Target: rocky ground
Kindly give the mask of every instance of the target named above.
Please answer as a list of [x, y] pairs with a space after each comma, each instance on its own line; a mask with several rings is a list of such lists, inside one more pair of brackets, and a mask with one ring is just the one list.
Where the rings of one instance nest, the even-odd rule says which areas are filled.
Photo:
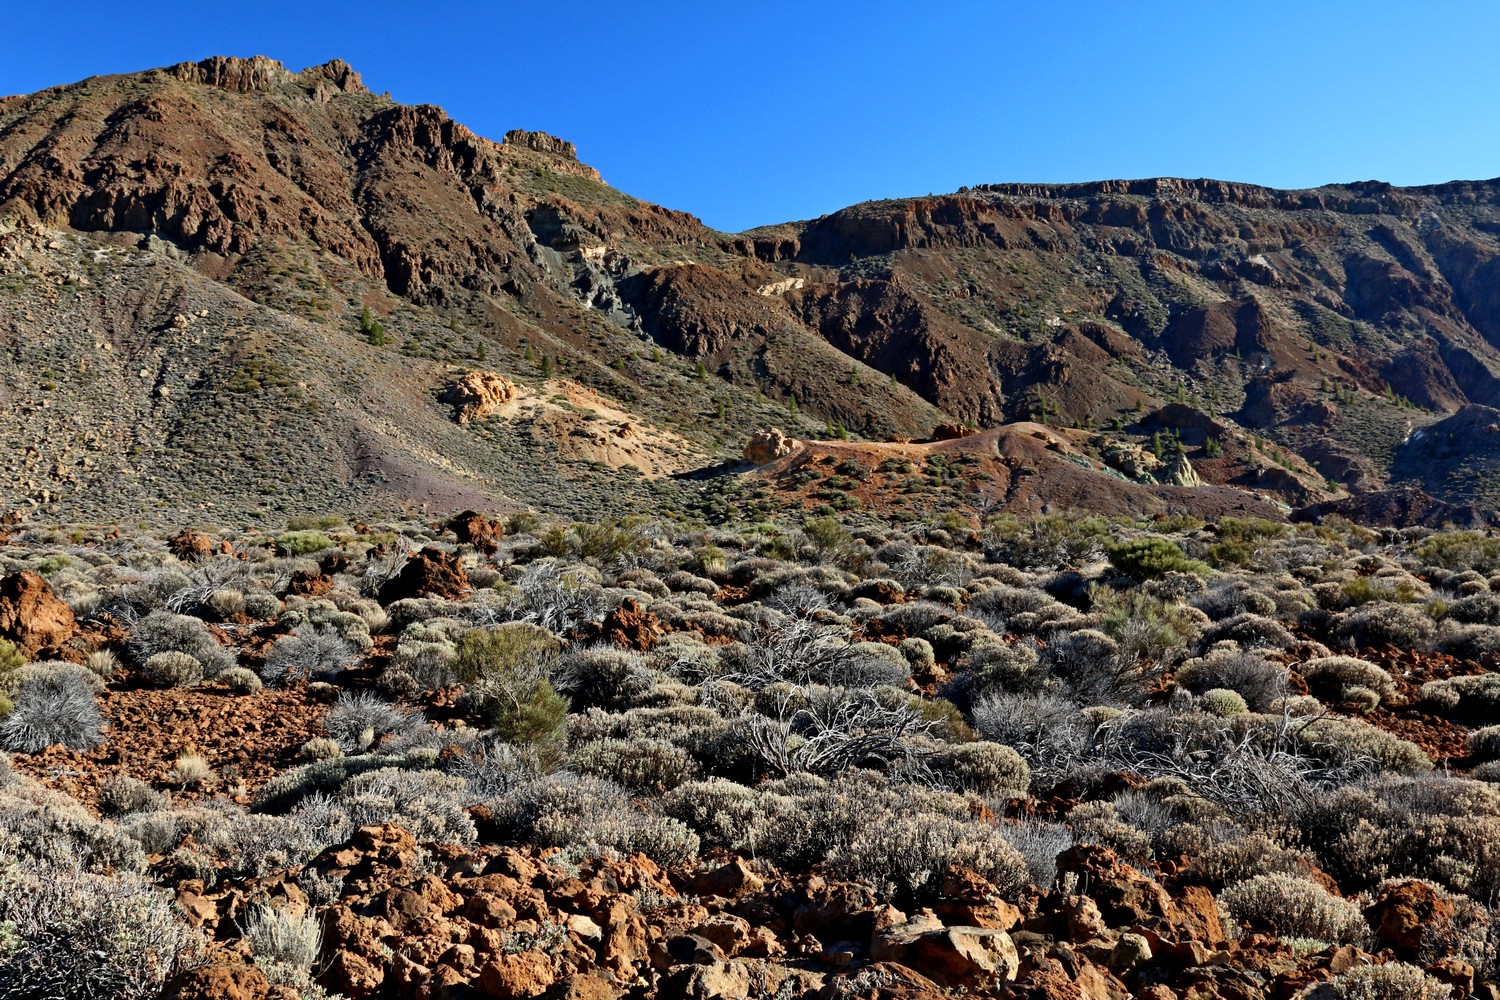
[[0, 976], [9, 997], [834, 998], [1290, 998], [1494, 996], [1500, 741], [1494, 726], [1500, 539], [1481, 532], [1387, 531], [1247, 519], [1126, 521], [1081, 516], [927, 521], [905, 529], [825, 518], [695, 533], [652, 522], [590, 524], [467, 514], [430, 525], [303, 522], [278, 532], [152, 534], [11, 524], [0, 552], [0, 847]]

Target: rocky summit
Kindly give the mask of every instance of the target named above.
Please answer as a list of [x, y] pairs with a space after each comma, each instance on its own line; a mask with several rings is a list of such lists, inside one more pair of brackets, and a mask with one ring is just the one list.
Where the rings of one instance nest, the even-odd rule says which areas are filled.
[[939, 1000], [1500, 1000], [1500, 180], [1402, 189], [1370, 182], [1295, 192], [1179, 178], [1044, 186], [985, 184], [731, 234], [615, 190], [564, 138], [516, 127], [494, 142], [430, 107], [394, 104], [340, 60], [296, 72], [271, 59], [220, 57], [0, 99], [0, 599], [0, 1000]]

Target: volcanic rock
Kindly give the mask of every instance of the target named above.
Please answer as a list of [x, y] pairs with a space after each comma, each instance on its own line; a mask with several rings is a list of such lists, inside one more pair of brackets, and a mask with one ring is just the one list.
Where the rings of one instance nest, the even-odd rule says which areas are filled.
[[467, 595], [471, 589], [466, 569], [457, 555], [429, 545], [410, 558], [400, 572], [381, 587], [379, 597], [382, 604], [415, 597], [434, 596], [455, 600]]
[[463, 424], [482, 419], [500, 410], [515, 398], [516, 392], [513, 382], [493, 372], [482, 371], [468, 373], [445, 386], [439, 396], [439, 400], [454, 407], [454, 418], [458, 423]]
[[470, 544], [487, 555], [492, 555], [498, 550], [499, 542], [504, 536], [504, 531], [499, 521], [491, 520], [474, 510], [466, 510], [456, 515], [447, 522], [446, 528], [454, 533], [459, 542]]
[[68, 641], [78, 631], [75, 616], [67, 604], [55, 596], [50, 586], [42, 576], [29, 570], [23, 570], [0, 577], [0, 637], [12, 642], [25, 657], [34, 658], [42, 650], [57, 647]]
[[746, 444], [743, 454], [746, 461], [756, 465], [763, 465], [790, 454], [797, 442], [789, 437], [779, 428], [774, 427], [754, 432]]

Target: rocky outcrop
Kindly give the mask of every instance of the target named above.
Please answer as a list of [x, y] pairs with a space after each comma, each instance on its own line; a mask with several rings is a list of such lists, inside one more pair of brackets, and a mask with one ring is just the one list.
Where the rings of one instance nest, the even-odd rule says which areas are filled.
[[505, 408], [516, 396], [516, 387], [512, 382], [494, 372], [479, 371], [467, 373], [445, 386], [439, 395], [439, 400], [454, 407], [454, 419], [461, 424], [483, 419]]
[[1203, 485], [1203, 481], [1197, 473], [1185, 452], [1179, 451], [1174, 458], [1163, 467], [1156, 475], [1158, 481], [1165, 485], [1184, 487], [1195, 487]]
[[0, 577], [0, 637], [12, 643], [26, 658], [37, 658], [42, 651], [59, 647], [73, 637], [78, 627], [72, 609], [55, 595], [45, 578], [31, 570], [23, 570]]
[[461, 560], [457, 555], [429, 545], [411, 557], [398, 574], [380, 587], [379, 598], [382, 604], [410, 598], [433, 596], [456, 600], [466, 596], [471, 590], [467, 572]]
[[767, 464], [791, 453], [796, 448], [796, 441], [788, 436], [779, 428], [774, 427], [757, 431], [751, 435], [744, 448], [743, 453], [744, 460], [757, 466]]
[[504, 529], [499, 521], [490, 519], [477, 511], [467, 510], [456, 515], [446, 523], [447, 530], [452, 531], [459, 542], [472, 545], [487, 555], [493, 555], [498, 549], [500, 540], [504, 537]]

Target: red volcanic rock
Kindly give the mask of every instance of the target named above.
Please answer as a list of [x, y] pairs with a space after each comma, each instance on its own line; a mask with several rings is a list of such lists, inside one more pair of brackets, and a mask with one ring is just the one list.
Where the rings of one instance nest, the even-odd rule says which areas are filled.
[[446, 528], [454, 533], [459, 542], [472, 545], [488, 556], [497, 552], [500, 539], [504, 537], [504, 530], [498, 521], [491, 520], [473, 510], [466, 510], [456, 515], [447, 522]]
[[287, 594], [305, 597], [320, 596], [332, 590], [335, 582], [332, 577], [326, 574], [304, 570], [298, 570], [293, 573], [288, 583]]
[[34, 658], [41, 650], [59, 646], [74, 636], [77, 630], [76, 620], [70, 608], [54, 594], [50, 586], [42, 576], [32, 571], [20, 571], [0, 578], [0, 637], [11, 641], [25, 657]]
[[184, 561], [194, 561], [208, 558], [216, 552], [229, 553], [233, 551], [227, 542], [215, 543], [212, 537], [204, 533], [186, 529], [168, 540], [168, 546], [173, 555]]
[[1079, 886], [1087, 887], [1087, 895], [1093, 899], [1106, 924], [1111, 928], [1142, 927], [1153, 930], [1158, 937], [1216, 943], [1224, 940], [1223, 928], [1211, 893], [1202, 886], [1188, 886], [1176, 900], [1158, 883], [1131, 866], [1120, 861], [1113, 850], [1097, 844], [1077, 844], [1058, 857], [1058, 872], [1077, 874]]
[[169, 985], [164, 993], [165, 1000], [263, 1000], [272, 988], [263, 971], [255, 965], [224, 965], [214, 964], [191, 970]]
[[601, 628], [601, 637], [604, 641], [626, 648], [641, 651], [649, 651], [661, 637], [662, 631], [661, 624], [656, 615], [643, 609], [636, 600], [627, 597], [620, 607], [610, 612], [603, 622]]
[[976, 432], [973, 428], [958, 424], [949, 424], [936, 425], [931, 436], [931, 441], [955, 440], [973, 436]]
[[1452, 902], [1441, 898], [1430, 884], [1411, 879], [1385, 888], [1373, 904], [1365, 909], [1366, 918], [1374, 930], [1379, 944], [1390, 949], [1403, 961], [1417, 960], [1426, 931], [1444, 926], [1456, 916]]
[[384, 605], [399, 600], [424, 596], [435, 596], [456, 600], [466, 595], [471, 589], [465, 568], [457, 555], [429, 546], [412, 556], [399, 573], [380, 588], [379, 599]]

